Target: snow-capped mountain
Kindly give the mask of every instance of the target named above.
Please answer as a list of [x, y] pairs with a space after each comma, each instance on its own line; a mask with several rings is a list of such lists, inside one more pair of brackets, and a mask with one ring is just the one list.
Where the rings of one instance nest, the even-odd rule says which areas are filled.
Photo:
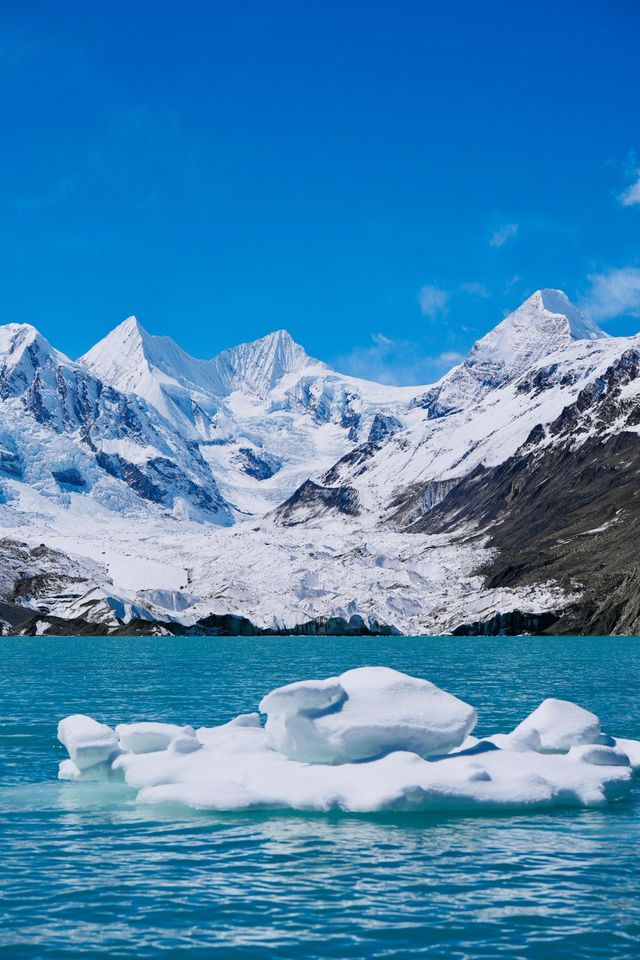
[[168, 338], [150, 336], [131, 318], [75, 364], [54, 349], [31, 327], [0, 327], [0, 522], [3, 527], [0, 619], [31, 632], [114, 631], [395, 629], [406, 633], [532, 631], [617, 632], [640, 630], [636, 537], [640, 532], [640, 337], [609, 338], [576, 310], [561, 291], [541, 290], [474, 345], [464, 361], [431, 387], [398, 389], [349, 378], [310, 358], [284, 331], [226, 351], [209, 361], [193, 360]]
[[[410, 502], [418, 489], [420, 493], [413, 510], [428, 509], [477, 466], [501, 463], [515, 452], [536, 425], [551, 422], [590, 379], [598, 376], [629, 342], [611, 338], [584, 317], [560, 291], [544, 290], [536, 293], [473, 346], [463, 362], [417, 399], [403, 430], [379, 441], [361, 444], [334, 465], [310, 488], [298, 491], [278, 512], [282, 523], [301, 523], [307, 514], [316, 516], [318, 498], [336, 497], [338, 489], [349, 499], [351, 516], [360, 524], [366, 516], [375, 523], [396, 513], [400, 502]], [[539, 388], [543, 379], [547, 389]]]
[[103, 383], [84, 367], [72, 362], [29, 325], [8, 324], [0, 329], [0, 470], [6, 478], [3, 490], [4, 500], [14, 501], [24, 493], [24, 484], [41, 494], [69, 504], [74, 496], [88, 497], [112, 510], [135, 512], [154, 507], [215, 522], [229, 523], [232, 516], [218, 489], [209, 468], [199, 454], [198, 448], [180, 436], [158, 413], [139, 396], [123, 393]]
[[515, 311], [509, 315], [486, 335], [475, 343], [464, 361], [448, 373], [416, 402], [427, 411], [429, 418], [442, 416], [465, 408], [481, 399], [489, 392], [528, 370], [544, 357], [576, 341], [602, 339], [608, 336], [580, 312], [562, 291], [547, 289], [537, 291]]
[[202, 457], [207, 461], [225, 499], [235, 507], [238, 516], [260, 514], [278, 505], [312, 474], [327, 468], [373, 432], [374, 436], [400, 428], [411, 403], [425, 388], [394, 388], [341, 375], [309, 355], [282, 329], [258, 340], [228, 349], [206, 362], [188, 356], [170, 338], [149, 335], [133, 316], [124, 322], [78, 361], [103, 381], [124, 392], [132, 392], [144, 398], [183, 436], [198, 444]]

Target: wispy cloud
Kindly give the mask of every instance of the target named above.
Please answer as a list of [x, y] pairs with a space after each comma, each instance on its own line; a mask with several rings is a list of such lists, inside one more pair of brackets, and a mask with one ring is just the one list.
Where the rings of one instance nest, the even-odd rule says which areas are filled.
[[460, 362], [464, 359], [464, 354], [457, 351], [444, 351], [436, 357], [432, 359], [434, 363], [447, 365], [449, 364], [454, 365]]
[[429, 284], [423, 286], [419, 293], [418, 300], [422, 314], [432, 320], [445, 316], [448, 312], [450, 296], [449, 292], [442, 288]]
[[635, 179], [619, 196], [619, 200], [623, 206], [630, 206], [640, 204], [640, 169], [636, 169], [634, 173]]
[[590, 287], [585, 296], [581, 298], [580, 305], [585, 312], [595, 320], [604, 320], [623, 315], [640, 317], [640, 268], [633, 266], [627, 267], [614, 269], [598, 274], [593, 274], [588, 277]]
[[373, 333], [369, 345], [354, 348], [351, 352], [336, 359], [334, 366], [342, 372], [361, 378], [394, 385], [414, 385], [431, 383], [453, 366], [463, 360], [463, 355], [453, 350], [446, 350], [436, 355], [427, 355], [424, 344], [417, 341], [397, 339], [392, 339], [382, 333]]
[[503, 225], [495, 230], [492, 234], [489, 240], [489, 245], [492, 247], [497, 248], [501, 247], [511, 239], [515, 238], [518, 232], [518, 224], [513, 223], [509, 223]]
[[479, 299], [487, 299], [491, 297], [491, 294], [484, 283], [475, 281], [467, 282], [461, 284], [459, 288], [460, 292]]

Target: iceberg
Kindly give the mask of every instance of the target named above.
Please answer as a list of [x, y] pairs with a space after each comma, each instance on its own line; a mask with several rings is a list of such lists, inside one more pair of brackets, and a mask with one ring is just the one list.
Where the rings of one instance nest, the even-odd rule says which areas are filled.
[[220, 726], [194, 728], [162, 723], [119, 724], [115, 730], [88, 717], [68, 717], [59, 724], [59, 737], [71, 756], [59, 765], [60, 780], [121, 780], [137, 793], [139, 803], [180, 803], [195, 809], [218, 811], [258, 810], [339, 811], [354, 813], [533, 809], [560, 806], [603, 806], [627, 795], [640, 762], [640, 741], [602, 737], [598, 717], [567, 701], [547, 700], [512, 732], [479, 740], [470, 733], [476, 722], [476, 709], [430, 683], [387, 668], [364, 667], [327, 679], [301, 681], [277, 688], [263, 698], [259, 707], [267, 717], [264, 727], [258, 713], [243, 714]]
[[328, 680], [296, 682], [274, 690], [260, 702], [260, 711], [267, 714], [266, 728], [268, 743], [272, 748], [290, 759], [314, 763], [334, 764], [375, 758], [393, 751], [408, 751], [424, 758], [445, 753], [460, 745], [476, 724], [477, 716], [475, 709], [426, 680], [418, 679], [385, 667], [351, 670]]

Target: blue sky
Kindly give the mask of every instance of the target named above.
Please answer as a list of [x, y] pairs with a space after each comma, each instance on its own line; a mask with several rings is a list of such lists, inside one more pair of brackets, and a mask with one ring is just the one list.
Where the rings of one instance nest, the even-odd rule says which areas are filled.
[[1, 196], [1, 321], [33, 322], [57, 346], [75, 358], [131, 312], [152, 332], [170, 334], [194, 355], [209, 357], [220, 349], [285, 326], [313, 354], [355, 374], [404, 383], [428, 381], [441, 373], [483, 333], [539, 286], [562, 287], [613, 334], [640, 330], [640, 7], [635, 0], [431, 3], [426, 0], [239, 0], [199, 2], [17, 2], [5, 0], [0, 9]]

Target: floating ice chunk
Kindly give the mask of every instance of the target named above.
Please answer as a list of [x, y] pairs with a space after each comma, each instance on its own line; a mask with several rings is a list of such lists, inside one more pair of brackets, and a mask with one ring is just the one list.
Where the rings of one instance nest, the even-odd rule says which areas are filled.
[[[260, 711], [269, 714], [273, 713], [284, 716], [292, 716], [304, 712], [321, 714], [344, 703], [347, 697], [347, 693], [340, 681], [347, 675], [343, 674], [340, 678], [331, 678], [323, 680], [307, 680], [295, 682], [275, 689], [265, 696], [260, 704]], [[363, 670], [387, 670], [387, 668], [359, 668]]]
[[259, 712], [253, 712], [239, 715], [226, 723], [215, 728], [208, 728], [211, 729], [225, 729], [235, 727], [261, 727], [261, 720]]
[[118, 736], [121, 748], [125, 751], [139, 754], [165, 750], [176, 737], [188, 737], [195, 738], [196, 734], [194, 728], [190, 726], [180, 726], [175, 724], [156, 722], [138, 722], [127, 724], [120, 724], [116, 726], [115, 731]]
[[511, 735], [523, 739], [537, 732], [540, 740], [539, 749], [546, 752], [565, 752], [575, 745], [597, 743], [601, 734], [600, 722], [597, 716], [572, 702], [553, 698], [543, 700], [540, 706], [515, 728]]
[[335, 764], [310, 764], [288, 759], [268, 747], [264, 730], [236, 728], [195, 754], [178, 757], [166, 753], [120, 756], [114, 764], [124, 772], [126, 782], [137, 790], [140, 803], [182, 803], [196, 809], [227, 810], [247, 809], [317, 811], [339, 810], [352, 812], [528, 809], [567, 806], [600, 806], [626, 795], [631, 781], [630, 767], [592, 764], [558, 754], [516, 753], [494, 749], [472, 755], [449, 755], [437, 761], [424, 760], [415, 754], [400, 750], [367, 762]]
[[631, 739], [619, 738], [613, 738], [615, 747], [623, 751], [628, 757], [634, 771], [640, 772], [640, 741]]
[[566, 701], [547, 700], [512, 733], [479, 740], [468, 733], [477, 719], [473, 708], [427, 682], [384, 668], [363, 668], [325, 681], [291, 684], [266, 696], [260, 706], [269, 714], [266, 728], [261, 726], [259, 714], [243, 714], [228, 723], [198, 730], [157, 723], [119, 725], [124, 751], [119, 750], [114, 731], [86, 717], [70, 717], [60, 723], [60, 740], [82, 760], [96, 761], [85, 768], [73, 758], [60, 764], [60, 779], [123, 779], [143, 803], [179, 802], [198, 809], [235, 811], [248, 809], [350, 812], [527, 809], [561, 806], [601, 806], [625, 796], [633, 780], [631, 766], [640, 767], [640, 741], [617, 739], [612, 746], [603, 741], [597, 717]]
[[107, 725], [99, 722], [85, 715], [76, 714], [68, 716], [59, 722], [57, 732], [58, 739], [66, 748], [71, 759], [79, 770], [84, 770], [110, 759], [119, 749], [118, 739], [114, 730]]
[[482, 741], [472, 734], [469, 734], [460, 745], [450, 751], [451, 755], [457, 754], [463, 752], [473, 749], [479, 745]]
[[477, 715], [474, 708], [430, 683], [384, 667], [367, 667], [349, 671], [335, 678], [294, 683], [274, 690], [261, 701], [260, 710], [268, 715], [266, 726], [269, 746], [289, 758], [310, 763], [336, 764], [379, 757], [392, 751], [410, 751], [424, 757], [446, 753], [461, 744], [476, 724]]
[[571, 747], [568, 753], [568, 758], [572, 760], [577, 760], [597, 765], [630, 766], [630, 761], [628, 755], [621, 750], [616, 749], [609, 746], [597, 744], [584, 744]]

